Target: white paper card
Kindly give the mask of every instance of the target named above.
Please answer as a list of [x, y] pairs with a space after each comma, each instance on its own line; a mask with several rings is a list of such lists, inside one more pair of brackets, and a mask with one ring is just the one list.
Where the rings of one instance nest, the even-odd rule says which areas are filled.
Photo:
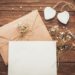
[[9, 62], [8, 69], [8, 75], [57, 75], [57, 71], [56, 56], [56, 42], [52, 41], [10, 41], [9, 44], [9, 57], [8, 64]]

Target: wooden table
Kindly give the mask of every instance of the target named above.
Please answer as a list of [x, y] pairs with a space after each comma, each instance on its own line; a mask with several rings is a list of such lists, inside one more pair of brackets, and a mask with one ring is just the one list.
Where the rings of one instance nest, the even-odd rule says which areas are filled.
[[[44, 20], [43, 11], [44, 7], [48, 6], [52, 6], [53, 7], [57, 2], [62, 1], [64, 0], [0, 0], [0, 26], [4, 26], [3, 25], [12, 21], [22, 16], [35, 9], [38, 9], [43, 20], [48, 29], [51, 27], [49, 26], [58, 25], [62, 28], [63, 28], [63, 25], [58, 22], [57, 19], [53, 19], [52, 21], [46, 21]], [[61, 54], [60, 59], [59, 63], [60, 62], [58, 69], [58, 75], [75, 75], [75, 50], [67, 50], [67, 51], [62, 54]], [[74, 11], [70, 9], [67, 10], [69, 11], [71, 16], [70, 21], [67, 26], [68, 30], [69, 28], [74, 34], [75, 32], [75, 11]], [[5, 65], [0, 55], [0, 75], [7, 75], [7, 73], [8, 69], [7, 68], [9, 67], [5, 66]], [[71, 3], [75, 4], [75, 0], [66, 0], [64, 1], [73, 2]], [[61, 5], [57, 7], [56, 9], [59, 13], [60, 10]]]

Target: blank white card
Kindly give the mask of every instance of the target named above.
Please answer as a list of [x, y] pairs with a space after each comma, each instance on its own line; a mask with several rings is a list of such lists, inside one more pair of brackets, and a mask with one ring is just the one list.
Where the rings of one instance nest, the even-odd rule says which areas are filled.
[[56, 42], [52, 41], [10, 41], [9, 44], [9, 53], [8, 57], [9, 55], [8, 64], [9, 64], [8, 67], [8, 75], [57, 75], [57, 66], [56, 62], [57, 64], [56, 53]]

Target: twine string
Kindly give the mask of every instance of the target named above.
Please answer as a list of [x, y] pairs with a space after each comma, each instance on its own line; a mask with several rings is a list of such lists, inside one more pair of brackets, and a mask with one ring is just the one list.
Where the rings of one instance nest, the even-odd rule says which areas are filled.
[[66, 4], [62, 6], [60, 10], [63, 11], [63, 9], [67, 6], [74, 11], [75, 11], [75, 6], [74, 5], [70, 3], [66, 3]]
[[73, 10], [75, 11], [75, 7], [72, 3], [64, 1], [61, 1], [59, 2], [53, 6], [54, 9], [59, 6], [59, 5], [64, 3], [64, 4], [61, 8], [60, 10], [62, 11], [63, 9], [63, 7], [64, 9], [66, 5], [67, 6]]

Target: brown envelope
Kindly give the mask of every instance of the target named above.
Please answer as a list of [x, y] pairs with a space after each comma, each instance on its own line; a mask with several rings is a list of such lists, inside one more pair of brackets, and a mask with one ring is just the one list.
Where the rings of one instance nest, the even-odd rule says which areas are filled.
[[8, 24], [7, 24], [0, 28], [0, 41], [2, 41], [0, 45], [0, 49], [2, 49], [0, 51], [3, 59], [6, 65], [7, 63], [8, 65], [8, 42], [12, 40], [16, 40], [14, 39], [16, 36], [18, 37], [15, 39], [20, 40], [18, 39], [17, 38], [20, 36], [18, 36], [20, 33], [18, 29], [19, 24], [20, 26], [23, 25], [23, 26], [27, 24], [28, 24], [28, 29], [29, 27], [28, 31], [29, 29], [28, 33], [27, 33], [24, 35], [26, 36], [21, 39], [24, 40], [30, 41], [28, 40], [35, 41], [46, 41], [51, 40], [51, 37], [49, 33], [48, 32], [47, 27], [46, 29], [45, 25], [42, 20], [37, 10], [35, 10], [30, 13], [12, 22]]

